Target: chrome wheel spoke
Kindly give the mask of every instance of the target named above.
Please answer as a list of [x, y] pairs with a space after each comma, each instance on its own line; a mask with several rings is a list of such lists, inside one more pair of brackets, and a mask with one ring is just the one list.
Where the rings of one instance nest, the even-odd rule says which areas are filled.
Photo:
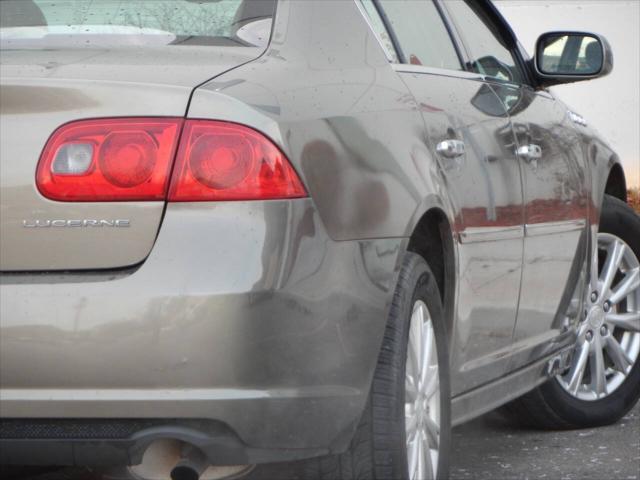
[[633, 313], [624, 313], [620, 314], [616, 313], [611, 313], [606, 316], [606, 320], [609, 324], [627, 331], [639, 333], [640, 331], [640, 312]]
[[623, 373], [627, 373], [628, 369], [633, 365], [633, 361], [631, 360], [618, 342], [613, 336], [609, 335], [605, 340], [605, 349], [613, 362], [617, 370]]
[[610, 289], [614, 278], [620, 266], [620, 263], [624, 254], [625, 247], [623, 243], [616, 239], [611, 244], [607, 250], [607, 255], [601, 276], [602, 280], [602, 292], [606, 294]]
[[431, 459], [430, 446], [429, 442], [427, 438], [427, 433], [423, 432], [424, 437], [423, 438], [423, 445], [422, 454], [424, 469], [424, 479], [430, 479], [434, 478], [434, 473], [432, 464]]
[[[422, 326], [418, 324], [422, 322], [412, 321], [410, 328], [410, 332], [408, 350], [408, 366], [410, 366], [414, 381], [420, 378], [421, 357], [422, 343]], [[413, 319], [420, 317], [414, 313]], [[416, 387], [419, 387], [419, 383], [416, 381]]]
[[598, 249], [598, 245], [595, 245], [592, 252], [591, 262], [590, 275], [590, 286], [599, 285], [599, 262]]
[[430, 372], [429, 370], [434, 341], [434, 333], [433, 328], [429, 325], [423, 327], [423, 346], [422, 350], [420, 384], [421, 386], [425, 386]]
[[429, 374], [427, 378], [426, 384], [424, 386], [424, 394], [427, 400], [431, 400], [431, 399], [438, 390], [439, 384], [439, 376], [438, 367], [429, 367]]
[[590, 360], [591, 374], [591, 383], [592, 389], [598, 397], [605, 393], [606, 393], [606, 386], [605, 367], [602, 346], [600, 338], [596, 336], [594, 339], [594, 343]]
[[405, 382], [405, 402], [414, 402], [418, 397], [418, 389], [414, 377], [407, 372]]
[[625, 277], [619, 284], [615, 290], [609, 298], [610, 303], [614, 305], [618, 304], [622, 300], [624, 299], [634, 291], [640, 287], [640, 269], [637, 268], [627, 273]]
[[413, 438], [409, 440], [407, 450], [409, 465], [409, 474], [411, 479], [419, 480], [419, 466], [420, 444], [421, 440], [419, 439], [419, 435], [417, 431]]
[[576, 394], [583, 380], [589, 357], [589, 343], [585, 341], [580, 347], [579, 352], [574, 356], [572, 364], [568, 374], [568, 387], [571, 393]]
[[426, 422], [426, 430], [428, 442], [428, 446], [434, 449], [438, 449], [439, 445], [439, 427], [431, 418], [427, 418], [425, 424]]
[[421, 480], [425, 478], [425, 472], [424, 451], [425, 447], [424, 443], [424, 439], [423, 432], [419, 431], [416, 437], [420, 440], [417, 443], [418, 447], [416, 452], [417, 458], [418, 469], [417, 470], [417, 479]]
[[407, 405], [405, 405], [405, 426], [407, 437], [408, 439], [417, 432], [418, 425], [418, 421], [417, 417], [412, 409], [409, 409], [409, 412], [407, 412]]

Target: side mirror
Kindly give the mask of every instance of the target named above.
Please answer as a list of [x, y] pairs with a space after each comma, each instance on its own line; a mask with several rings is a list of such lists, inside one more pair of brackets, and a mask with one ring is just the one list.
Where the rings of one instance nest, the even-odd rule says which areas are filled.
[[540, 36], [536, 44], [535, 67], [538, 84], [543, 87], [593, 79], [605, 76], [613, 70], [613, 53], [607, 40], [603, 37], [594, 33], [571, 32], [549, 32]]

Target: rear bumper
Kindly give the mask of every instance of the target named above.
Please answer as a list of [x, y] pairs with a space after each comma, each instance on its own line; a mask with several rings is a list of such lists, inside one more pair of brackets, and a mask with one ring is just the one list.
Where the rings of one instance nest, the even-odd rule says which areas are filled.
[[[315, 452], [342, 449], [347, 445], [365, 403], [377, 357], [393, 287], [401, 239], [334, 242], [326, 234], [310, 200], [169, 205], [156, 243], [146, 262], [129, 272], [93, 274], [2, 275], [0, 289], [0, 418], [21, 420], [25, 424], [34, 419], [175, 419], [199, 419], [223, 425], [246, 451], [272, 451], [271, 461], [292, 456], [292, 450]], [[20, 438], [10, 438], [4, 443], [19, 444]], [[27, 442], [62, 440], [29, 438]], [[211, 458], [224, 465], [225, 459]]]
[[196, 447], [207, 456], [212, 465], [246, 465], [297, 460], [327, 454], [330, 450], [326, 448], [254, 448], [244, 444], [230, 428], [219, 422], [203, 419], [35, 419], [12, 419], [0, 421], [0, 465], [79, 465], [97, 467], [111, 467], [140, 464], [148, 447], [157, 440], [168, 439], [179, 441]]

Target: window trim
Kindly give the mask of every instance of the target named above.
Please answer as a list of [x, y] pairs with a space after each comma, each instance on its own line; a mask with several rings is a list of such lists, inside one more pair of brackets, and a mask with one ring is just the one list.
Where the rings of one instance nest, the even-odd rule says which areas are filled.
[[[457, 72], [463, 72], [466, 70], [465, 65], [465, 57], [453, 31], [451, 25], [445, 18], [443, 10], [439, 4], [438, 0], [423, 0], [423, 1], [432, 3], [438, 13], [453, 46], [461, 68], [460, 70], [442, 69], [435, 67], [428, 67], [438, 71]], [[414, 65], [408, 62], [392, 25], [379, 0], [371, 0], [379, 14], [397, 52], [400, 65], [409, 65], [415, 67], [420, 67], [418, 71], [425, 67], [420, 65]]]
[[452, 70], [420, 65], [406, 64], [401, 64], [393, 63], [391, 66], [393, 70], [399, 73], [427, 74], [448, 77], [470, 80], [486, 82], [488, 78], [479, 73], [465, 70]]
[[461, 63], [462, 70], [443, 69], [435, 67], [416, 65], [404, 62], [404, 53], [399, 46], [396, 34], [378, 0], [371, 0], [380, 16], [395, 51], [395, 56], [399, 62], [395, 62], [392, 53], [388, 49], [373, 26], [360, 0], [353, 0], [372, 33], [378, 42], [394, 71], [401, 73], [427, 74], [457, 78], [518, 87], [528, 87], [535, 90], [530, 69], [530, 61], [525, 60], [524, 56], [520, 50], [521, 47], [517, 37], [508, 23], [490, 0], [476, 0], [505, 37], [510, 46], [509, 51], [513, 56], [523, 76], [523, 83], [501, 81], [474, 71], [469, 68], [472, 58], [465, 40], [460, 34], [446, 5], [445, 0], [423, 0], [433, 2], [436, 7], [445, 26]]
[[[460, 63], [461, 70], [441, 69], [441, 68], [418, 65], [414, 65], [406, 62], [406, 58], [397, 38], [395, 31], [391, 25], [386, 13], [380, 4], [378, 0], [371, 0], [383, 24], [395, 51], [395, 56], [399, 62], [395, 62], [392, 55], [382, 41], [378, 33], [372, 24], [368, 16], [368, 12], [364, 8], [360, 0], [354, 0], [361, 14], [383, 50], [394, 70], [399, 72], [416, 73], [428, 73], [449, 76], [459, 76], [463, 78], [469, 78], [468, 72], [465, 68], [465, 60], [467, 57], [463, 51], [462, 47], [454, 32], [451, 25], [445, 18], [446, 13], [444, 13], [437, 0], [422, 0], [426, 2], [432, 2], [438, 12], [448, 34]], [[475, 72], [471, 72], [474, 78], [481, 78], [481, 76]]]
[[395, 30], [392, 26], [390, 21], [386, 13], [380, 4], [379, 0], [371, 0], [377, 12], [380, 17], [392, 43], [396, 51], [398, 60], [400, 64], [406, 64], [407, 59], [397, 37]]
[[[394, 60], [394, 56], [399, 60], [400, 58], [394, 41], [390, 35], [390, 39], [394, 48], [393, 52], [389, 51], [389, 50], [380, 37], [380, 36], [374, 27], [369, 16], [369, 14], [365, 9], [364, 5], [362, 4], [362, 0], [354, 0], [357, 7], [363, 17], [369, 28], [371, 32], [384, 52], [390, 64], [394, 65], [396, 63]], [[378, 12], [375, 6], [376, 0], [370, 0]], [[383, 19], [383, 26], [387, 29], [386, 25]]]
[[448, 11], [445, 10], [441, 4], [440, 0], [429, 0], [433, 2], [448, 33], [459, 60], [462, 71], [467, 71], [466, 65], [468, 53], [464, 44], [458, 36], [453, 24], [448, 16]]
[[371, 23], [368, 12], [365, 10], [360, 0], [353, 0], [368, 26], [370, 31], [375, 37], [386, 56], [392, 69], [399, 73], [409, 73], [435, 75], [443, 77], [460, 78], [466, 80], [471, 80], [485, 82], [490, 82], [492, 78], [467, 69], [466, 65], [471, 57], [468, 52], [449, 16], [449, 12], [442, 7], [439, 0], [423, 0], [433, 2], [449, 34], [450, 39], [453, 44], [460, 63], [461, 70], [453, 70], [427, 66], [423, 65], [414, 65], [410, 63], [402, 62], [400, 54], [405, 55], [399, 48], [394, 30], [390, 27], [386, 13], [383, 18], [378, 9], [379, 5], [379, 0], [370, 0], [374, 5], [381, 19], [393, 46], [395, 51], [395, 56], [399, 62], [394, 61], [393, 55], [384, 43]]

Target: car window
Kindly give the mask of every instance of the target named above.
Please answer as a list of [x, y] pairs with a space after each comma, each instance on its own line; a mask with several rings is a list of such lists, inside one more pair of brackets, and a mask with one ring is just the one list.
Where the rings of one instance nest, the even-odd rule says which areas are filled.
[[523, 76], [512, 52], [493, 21], [484, 14], [475, 0], [445, 0], [445, 4], [453, 19], [459, 31], [460, 35], [464, 38], [472, 56], [471, 69], [478, 73], [504, 81], [522, 84]]
[[406, 63], [431, 67], [454, 70], [461, 70], [462, 66], [453, 42], [441, 16], [432, 0], [381, 0], [380, 3], [397, 38], [398, 43], [404, 55]]
[[392, 41], [383, 21], [372, 0], [360, 0], [360, 2], [371, 26], [377, 35], [390, 60], [394, 63], [400, 63]]
[[266, 46], [270, 36], [272, 18], [276, 0], [220, 0], [216, 1], [184, 0], [1, 0], [2, 8], [0, 39], [4, 48], [38, 47], [55, 45], [64, 47], [168, 45]]

